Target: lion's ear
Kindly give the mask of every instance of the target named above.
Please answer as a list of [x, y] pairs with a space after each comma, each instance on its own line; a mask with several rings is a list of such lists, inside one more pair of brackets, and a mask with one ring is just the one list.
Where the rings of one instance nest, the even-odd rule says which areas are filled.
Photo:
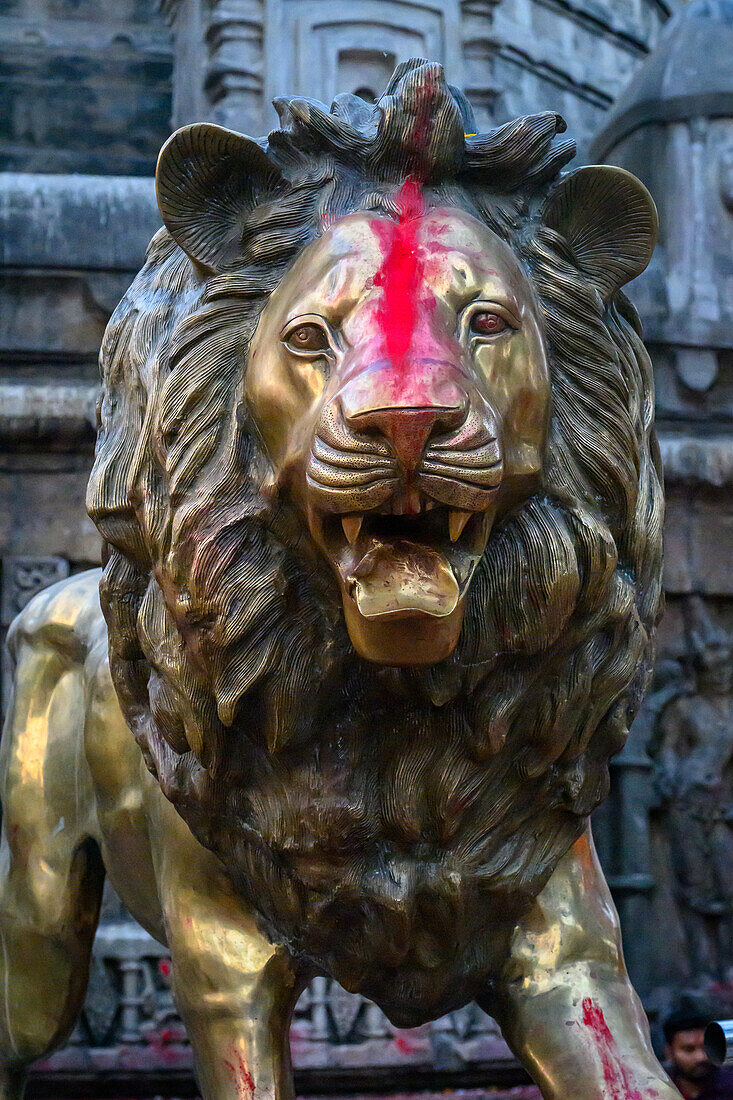
[[606, 302], [623, 285], [640, 274], [650, 261], [657, 238], [658, 220], [655, 204], [647, 189], [634, 175], [618, 167], [599, 165], [582, 167], [562, 178], [550, 194], [543, 210], [543, 223], [562, 234], [570, 245], [582, 270], [588, 275]]
[[236, 261], [241, 251], [246, 218], [259, 204], [275, 197], [282, 182], [280, 171], [258, 144], [245, 136], [212, 124], [202, 123], [182, 127], [170, 137], [160, 152], [156, 173], [156, 189], [159, 208], [164, 223], [175, 240], [190, 257], [209, 271], [218, 271]]

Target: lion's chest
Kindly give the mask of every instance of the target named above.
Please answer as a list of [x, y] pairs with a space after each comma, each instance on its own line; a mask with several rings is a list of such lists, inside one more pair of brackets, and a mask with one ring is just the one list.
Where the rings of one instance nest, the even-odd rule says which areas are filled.
[[513, 779], [507, 760], [497, 757], [487, 764], [474, 761], [467, 745], [437, 724], [431, 729], [412, 721], [399, 730], [387, 723], [370, 738], [345, 738], [342, 726], [332, 740], [269, 763], [238, 796], [239, 812], [221, 820], [217, 845], [239, 887], [263, 915], [270, 933], [305, 955], [347, 987], [372, 997], [397, 1021], [410, 1025], [475, 997], [503, 957], [516, 916], [543, 884], [557, 861], [579, 833], [580, 821], [539, 798], [541, 785]]

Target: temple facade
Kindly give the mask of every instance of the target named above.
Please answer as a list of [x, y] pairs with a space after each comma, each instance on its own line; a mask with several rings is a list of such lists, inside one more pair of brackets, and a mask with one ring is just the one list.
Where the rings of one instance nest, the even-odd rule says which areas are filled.
[[0, 13], [0, 168], [14, 171], [138, 175], [152, 174], [158, 149], [172, 127], [208, 118], [257, 137], [277, 121], [270, 100], [281, 94], [309, 96], [329, 102], [339, 90], [377, 96], [397, 63], [414, 55], [440, 60], [454, 83], [466, 90], [481, 128], [543, 107], [561, 112], [583, 151], [609, 109], [654, 45], [677, 0], [352, 0], [346, 12], [340, 0], [76, 0], [6, 0]]

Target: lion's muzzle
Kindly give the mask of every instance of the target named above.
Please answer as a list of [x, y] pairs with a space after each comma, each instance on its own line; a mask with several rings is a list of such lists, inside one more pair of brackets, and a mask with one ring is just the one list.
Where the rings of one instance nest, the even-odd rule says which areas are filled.
[[368, 659], [400, 665], [431, 663], [447, 655], [455, 645], [462, 624], [464, 598], [475, 567], [485, 547], [493, 517], [493, 505], [502, 475], [500, 436], [496, 415], [458, 364], [433, 358], [409, 363], [409, 369], [398, 372], [390, 362], [378, 361], [361, 369], [346, 369], [343, 385], [324, 410], [308, 463], [309, 516], [313, 533], [331, 561], [339, 579], [347, 624], [354, 646]]
[[469, 398], [465, 389], [448, 375], [453, 365], [439, 362], [410, 364], [410, 370], [398, 373], [389, 362], [379, 363], [355, 376], [343, 386], [338, 397], [344, 419], [355, 434], [386, 438], [407, 479], [412, 477], [431, 437], [455, 432], [465, 421], [469, 406]]

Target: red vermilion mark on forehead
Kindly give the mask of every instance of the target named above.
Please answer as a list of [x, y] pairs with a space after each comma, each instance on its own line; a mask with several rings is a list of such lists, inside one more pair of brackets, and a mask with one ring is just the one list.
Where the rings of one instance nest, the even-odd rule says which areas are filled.
[[590, 998], [585, 998], [582, 1003], [582, 1022], [590, 1031], [601, 1062], [605, 1084], [608, 1089], [609, 1100], [651, 1100], [659, 1095], [655, 1090], [647, 1090], [643, 1093], [633, 1085], [628, 1069], [622, 1063], [615, 1040], [606, 1022], [602, 1009]]
[[[383, 290], [377, 317], [383, 336], [386, 356], [398, 372], [405, 367], [417, 326], [425, 271], [426, 253], [420, 237], [420, 220], [424, 212], [422, 171], [414, 171], [405, 180], [397, 196], [398, 216], [396, 222], [375, 220], [372, 226], [381, 246], [382, 262], [373, 283]], [[414, 118], [406, 138], [406, 145], [418, 158], [429, 136], [433, 103], [441, 94], [435, 72], [428, 72], [419, 88]]]
[[420, 218], [424, 209], [420, 182], [409, 176], [403, 184], [398, 197], [398, 218], [396, 222], [375, 219], [372, 226], [381, 246], [382, 262], [374, 278], [374, 285], [383, 289], [377, 312], [377, 318], [383, 337], [386, 356], [397, 370], [404, 368], [416, 329], [424, 276], [425, 256], [420, 237]]

